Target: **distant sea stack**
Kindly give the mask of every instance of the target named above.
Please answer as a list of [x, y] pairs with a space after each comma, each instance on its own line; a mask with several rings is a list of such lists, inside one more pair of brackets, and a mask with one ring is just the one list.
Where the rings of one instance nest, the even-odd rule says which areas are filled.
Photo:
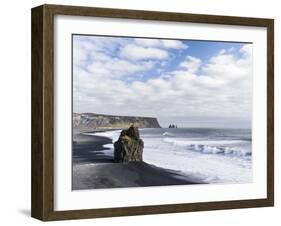
[[73, 127], [74, 129], [83, 130], [87, 130], [110, 129], [122, 129], [130, 127], [133, 124], [139, 128], [161, 128], [158, 122], [157, 118], [149, 117], [126, 116], [105, 115], [101, 114], [89, 113], [73, 113]]

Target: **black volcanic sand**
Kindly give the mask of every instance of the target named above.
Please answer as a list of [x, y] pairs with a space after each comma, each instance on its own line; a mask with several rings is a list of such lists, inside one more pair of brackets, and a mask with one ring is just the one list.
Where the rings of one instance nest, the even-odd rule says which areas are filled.
[[113, 162], [113, 154], [112, 152], [112, 156], [108, 156], [104, 155], [103, 149], [104, 150], [108, 149], [103, 147], [103, 145], [106, 144], [112, 143], [112, 140], [108, 138], [96, 136], [79, 134], [75, 134], [74, 137], [72, 153], [72, 157], [73, 165], [77, 164], [88, 163], [100, 163]]
[[106, 149], [102, 146], [105, 144], [112, 143], [111, 139], [96, 136], [92, 136], [80, 134], [74, 134], [73, 151], [73, 166], [72, 189], [75, 190], [101, 188], [111, 188], [132, 187], [153, 186], [176, 185], [201, 184], [203, 182], [196, 178], [182, 174], [177, 171], [169, 170], [154, 166], [144, 162], [114, 163], [113, 158], [113, 152], [106, 156], [101, 150]]

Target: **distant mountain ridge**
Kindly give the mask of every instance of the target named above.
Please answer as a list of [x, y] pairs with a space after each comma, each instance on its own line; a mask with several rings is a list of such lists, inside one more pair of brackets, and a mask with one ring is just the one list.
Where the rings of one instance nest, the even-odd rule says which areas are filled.
[[138, 127], [141, 128], [161, 128], [161, 127], [158, 122], [157, 118], [151, 117], [126, 116], [106, 115], [102, 114], [90, 113], [73, 113], [73, 127], [74, 129], [83, 130], [88, 130], [111, 129], [122, 129], [130, 127], [133, 124]]

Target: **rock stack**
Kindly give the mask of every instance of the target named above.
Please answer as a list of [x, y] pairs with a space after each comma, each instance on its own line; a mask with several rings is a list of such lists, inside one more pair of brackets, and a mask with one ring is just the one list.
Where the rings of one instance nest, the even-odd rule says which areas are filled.
[[122, 130], [118, 140], [114, 144], [114, 161], [117, 162], [127, 162], [142, 161], [142, 157], [144, 144], [142, 139], [140, 139], [140, 137], [138, 127], [132, 125], [126, 130]]

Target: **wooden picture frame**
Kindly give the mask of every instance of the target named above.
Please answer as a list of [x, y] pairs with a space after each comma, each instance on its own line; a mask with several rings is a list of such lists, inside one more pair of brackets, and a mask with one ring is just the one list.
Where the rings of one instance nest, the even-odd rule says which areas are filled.
[[[32, 118], [32, 190], [31, 213], [32, 217], [45, 221], [58, 220], [90, 218], [122, 216], [150, 214], [157, 214], [181, 212], [243, 208], [274, 206], [274, 23], [273, 19], [269, 19], [238, 17], [176, 13], [145, 11], [119, 9], [99, 8], [70, 6], [54, 5], [43, 5], [32, 9]], [[53, 136], [54, 132], [54, 15], [63, 15], [95, 17], [134, 19], [160, 21], [198, 23], [222, 25], [233, 25], [263, 27], [267, 29], [267, 161], [267, 198], [229, 201], [206, 202], [194, 203], [183, 203], [163, 205], [106, 208], [92, 209], [82, 209], [63, 211], [54, 211], [54, 140]]]

